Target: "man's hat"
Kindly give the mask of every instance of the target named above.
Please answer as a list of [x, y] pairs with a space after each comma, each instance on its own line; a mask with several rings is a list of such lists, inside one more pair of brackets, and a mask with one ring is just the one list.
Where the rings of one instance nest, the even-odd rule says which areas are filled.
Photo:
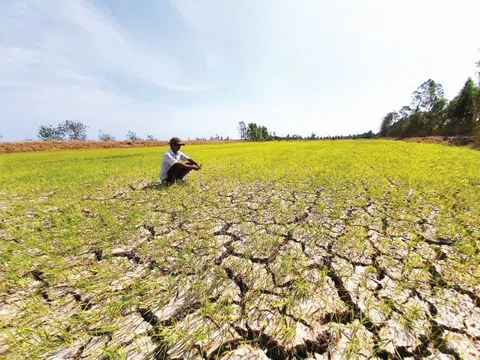
[[185, 144], [181, 139], [177, 137], [173, 137], [170, 141], [169, 144], [172, 145], [185, 145]]

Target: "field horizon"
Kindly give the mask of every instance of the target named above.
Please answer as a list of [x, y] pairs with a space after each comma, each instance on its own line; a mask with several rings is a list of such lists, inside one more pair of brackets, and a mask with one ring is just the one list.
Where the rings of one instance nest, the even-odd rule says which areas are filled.
[[[126, 140], [114, 140], [110, 141], [92, 140], [50, 140], [46, 141], [40, 140], [30, 140], [26, 141], [0, 141], [0, 153], [11, 153], [40, 151], [73, 150], [98, 149], [125, 148], [154, 147], [168, 146], [168, 140], [136, 140], [132, 141]], [[407, 137], [403, 138], [385, 137], [379, 138], [382, 140], [391, 140], [424, 143], [430, 143], [459, 146], [465, 146], [473, 148], [479, 148], [479, 144], [477, 144], [472, 136], [428, 136], [424, 137]], [[185, 140], [186, 146], [206, 144], [216, 144], [242, 142], [249, 143], [249, 140], [233, 139], [211, 140], [191, 140]], [[352, 140], [352, 139], [326, 139], [317, 139], [314, 141], [329, 141]], [[280, 140], [269, 140], [270, 142], [295, 141], [299, 140], [289, 140], [284, 139]], [[312, 141], [307, 138], [300, 141]], [[354, 139], [358, 142], [366, 139]]]

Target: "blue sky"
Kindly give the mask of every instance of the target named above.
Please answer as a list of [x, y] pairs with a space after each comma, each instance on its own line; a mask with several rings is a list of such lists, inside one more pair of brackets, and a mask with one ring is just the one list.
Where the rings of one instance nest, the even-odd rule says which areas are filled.
[[318, 0], [141, 0], [1, 0], [0, 8], [0, 133], [5, 141], [35, 138], [40, 125], [55, 125], [64, 120], [78, 120], [88, 125], [89, 139], [96, 139], [100, 129], [122, 140], [130, 129], [142, 137], [151, 134], [162, 140], [176, 135], [186, 139], [218, 135], [236, 137], [238, 121], [256, 122], [281, 135], [288, 133], [330, 135], [377, 131], [383, 115], [408, 103], [411, 92], [429, 77], [444, 85], [447, 97], [455, 96], [469, 76], [475, 73], [475, 61], [480, 60], [480, 28], [478, 24], [480, 1], [406, 0], [401, 1], [359, 0], [324, 1]]

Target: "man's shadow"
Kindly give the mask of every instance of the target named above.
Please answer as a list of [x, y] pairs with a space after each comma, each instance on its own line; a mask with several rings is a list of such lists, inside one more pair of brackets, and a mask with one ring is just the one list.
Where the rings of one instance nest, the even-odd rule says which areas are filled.
[[[137, 187], [130, 185], [130, 189], [135, 190], [146, 190], [144, 191], [151, 190], [157, 190], [157, 191], [166, 189], [172, 186], [173, 185], [172, 183], [164, 182], [152, 182], [152, 183], [145, 184], [147, 185]], [[178, 181], [177, 184], [184, 184], [184, 181]]]
[[139, 189], [144, 190], [163, 190], [169, 187], [164, 183], [156, 182], [154, 182], [152, 183], [147, 184]]

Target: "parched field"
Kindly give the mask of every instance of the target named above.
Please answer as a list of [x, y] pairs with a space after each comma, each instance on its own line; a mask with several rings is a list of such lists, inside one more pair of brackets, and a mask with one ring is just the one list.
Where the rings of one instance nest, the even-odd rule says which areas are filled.
[[192, 145], [181, 149], [205, 166], [200, 172], [190, 173], [187, 183], [166, 189], [158, 184], [159, 164], [164, 148], [84, 150], [0, 155], [0, 359], [231, 359], [479, 359], [480, 350], [480, 152], [431, 144], [359, 140], [335, 141]]

